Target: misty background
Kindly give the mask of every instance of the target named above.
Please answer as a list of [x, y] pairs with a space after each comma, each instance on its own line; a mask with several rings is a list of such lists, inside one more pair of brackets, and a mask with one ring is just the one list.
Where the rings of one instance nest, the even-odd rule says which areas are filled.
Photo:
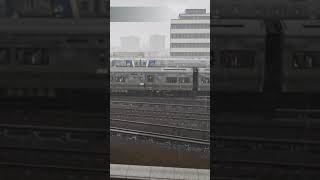
[[111, 51], [121, 51], [120, 46], [121, 46], [120, 37], [131, 36], [135, 36], [140, 38], [141, 51], [145, 51], [149, 50], [149, 37], [155, 34], [162, 35], [166, 36], [165, 43], [165, 48], [169, 48], [170, 44], [170, 19], [177, 19], [180, 13], [184, 13], [185, 9], [206, 9], [209, 14], [210, 10], [210, 0], [111, 0], [110, 3], [111, 7], [119, 6], [134, 7], [144, 6], [145, 7], [162, 7], [168, 10], [163, 12], [169, 18], [165, 21], [161, 22], [113, 22], [110, 23], [110, 35]]

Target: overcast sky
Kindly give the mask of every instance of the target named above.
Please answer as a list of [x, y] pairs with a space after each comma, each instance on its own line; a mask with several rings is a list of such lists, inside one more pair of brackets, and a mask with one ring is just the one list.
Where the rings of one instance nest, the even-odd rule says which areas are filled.
[[153, 34], [161, 34], [166, 36], [167, 45], [166, 43], [167, 49], [169, 46], [170, 24], [170, 19], [178, 18], [179, 13], [183, 13], [185, 9], [189, 9], [191, 8], [198, 9], [196, 8], [203, 9], [207, 9], [208, 13], [210, 10], [210, 0], [111, 0], [111, 6], [159, 6], [168, 8], [167, 14], [169, 18], [167, 22], [140, 22], [136, 23], [132, 22], [111, 22], [110, 26], [111, 40], [110, 38], [111, 43], [111, 47], [120, 47], [120, 36], [129, 36], [131, 35], [140, 37], [142, 42], [141, 41], [142, 48], [147, 47], [148, 43], [149, 36]]

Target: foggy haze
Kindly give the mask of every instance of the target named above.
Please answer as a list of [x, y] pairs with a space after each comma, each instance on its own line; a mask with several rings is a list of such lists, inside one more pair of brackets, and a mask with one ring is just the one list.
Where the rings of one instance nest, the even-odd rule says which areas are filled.
[[110, 5], [113, 6], [156, 6], [165, 7], [168, 9], [166, 13], [168, 17], [168, 20], [164, 22], [125, 22], [127, 23], [119, 22], [110, 22], [110, 39], [111, 47], [120, 47], [120, 37], [125, 36], [135, 36], [140, 37], [142, 50], [148, 50], [149, 42], [149, 37], [154, 34], [165, 35], [166, 37], [166, 48], [169, 48], [170, 34], [170, 20], [178, 18], [179, 13], [184, 13], [185, 9], [205, 9], [210, 13], [210, 0], [111, 0]]

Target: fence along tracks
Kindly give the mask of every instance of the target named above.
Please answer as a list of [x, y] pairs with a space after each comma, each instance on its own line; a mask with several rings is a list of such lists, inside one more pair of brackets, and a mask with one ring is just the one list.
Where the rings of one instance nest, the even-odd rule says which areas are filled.
[[107, 139], [107, 134], [105, 129], [82, 128], [67, 128], [47, 126], [42, 126], [14, 124], [0, 124], [0, 139], [1, 143], [0, 148], [0, 172], [6, 171], [6, 172], [0, 173], [0, 177], [5, 178], [13, 177], [13, 175], [7, 172], [8, 171], [15, 169], [22, 169], [27, 171], [25, 177], [29, 177], [34, 173], [40, 170], [46, 172], [56, 172], [57, 178], [63, 174], [67, 177], [76, 176], [80, 179], [85, 179], [85, 177], [93, 177], [93, 179], [98, 179], [105, 176], [106, 171], [105, 167], [107, 145], [101, 143]]

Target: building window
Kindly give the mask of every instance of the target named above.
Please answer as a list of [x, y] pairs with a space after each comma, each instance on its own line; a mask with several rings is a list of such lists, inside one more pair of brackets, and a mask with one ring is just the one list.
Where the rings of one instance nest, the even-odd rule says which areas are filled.
[[202, 33], [190, 34], [186, 33], [184, 34], [171, 34], [171, 39], [208, 39], [210, 38], [210, 34], [208, 33]]
[[202, 24], [199, 23], [195, 24], [171, 24], [171, 29], [210, 29], [210, 24]]
[[10, 53], [9, 49], [0, 49], [0, 64], [9, 64]]
[[210, 56], [210, 52], [171, 52], [170, 55], [173, 56]]
[[255, 53], [251, 51], [245, 51], [239, 50], [241, 51], [221, 51], [220, 55], [221, 65], [226, 68], [252, 68], [254, 67], [254, 63]]
[[17, 60], [20, 64], [31, 65], [48, 65], [50, 57], [49, 56], [48, 49], [41, 49], [35, 48], [32, 48], [28, 49], [18, 49], [17, 52]]
[[171, 43], [171, 48], [210, 48], [210, 43]]
[[210, 16], [180, 16], [179, 19], [188, 20], [203, 20], [210, 19]]
[[176, 77], [167, 77], [166, 80], [167, 83], [177, 83], [178, 82], [178, 78]]

